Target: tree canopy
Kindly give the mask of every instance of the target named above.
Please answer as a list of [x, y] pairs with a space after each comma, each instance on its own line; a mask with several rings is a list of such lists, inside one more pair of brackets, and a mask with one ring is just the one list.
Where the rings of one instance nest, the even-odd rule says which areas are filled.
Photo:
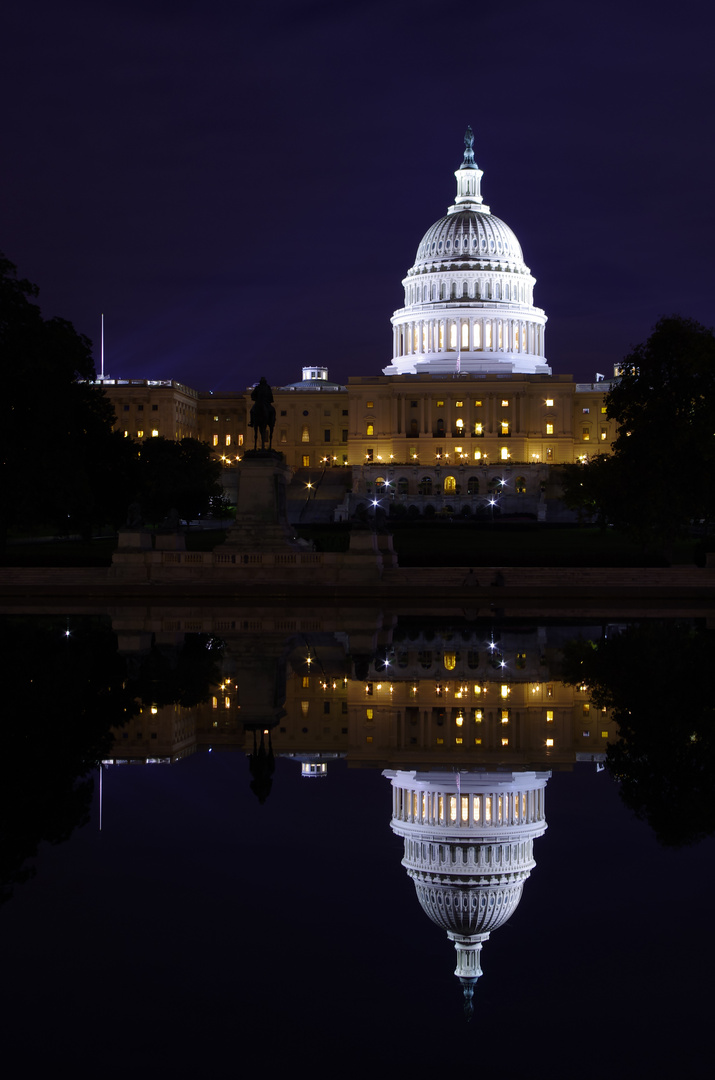
[[600, 457], [585, 465], [565, 468], [566, 501], [634, 535], [647, 545], [655, 541], [667, 547], [695, 521], [712, 521], [715, 504], [715, 486], [711, 483], [715, 461], [715, 336], [712, 330], [688, 318], [669, 316], [660, 319], [649, 338], [623, 359], [621, 376], [606, 397], [607, 416], [616, 420], [619, 426], [611, 458]]
[[0, 253], [0, 354], [3, 360], [3, 392], [0, 407], [0, 466], [2, 482], [2, 540], [9, 528], [48, 524], [60, 531], [87, 531], [92, 525], [113, 519], [117, 502], [128, 503], [126, 485], [133, 485], [128, 474], [135, 451], [112, 432], [113, 409], [104, 392], [96, 385], [91, 341], [62, 318], [44, 319], [34, 299], [38, 294], [38, 286], [18, 277], [14, 265]]

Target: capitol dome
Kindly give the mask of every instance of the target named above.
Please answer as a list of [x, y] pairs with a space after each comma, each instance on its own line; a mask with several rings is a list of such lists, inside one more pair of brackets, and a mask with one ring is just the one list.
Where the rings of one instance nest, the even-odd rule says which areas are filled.
[[524, 260], [521, 247], [513, 231], [484, 204], [480, 189], [482, 173], [474, 160], [472, 128], [467, 128], [463, 163], [455, 173], [458, 194], [448, 213], [429, 228], [420, 242], [414, 263], [404, 280], [405, 305], [393, 313], [393, 359], [383, 371], [386, 375], [426, 373], [437, 374], [552, 374], [544, 355], [545, 311], [532, 305], [535, 280]]
[[520, 902], [523, 886], [534, 868], [533, 841], [545, 832], [544, 791], [550, 772], [466, 772], [386, 770], [393, 787], [392, 831], [404, 840], [403, 866], [413, 881], [419, 903], [432, 922], [446, 931], [458, 954], [455, 974], [461, 983], [467, 1017], [471, 1017], [473, 990], [481, 973], [480, 954], [484, 941], [510, 918]]

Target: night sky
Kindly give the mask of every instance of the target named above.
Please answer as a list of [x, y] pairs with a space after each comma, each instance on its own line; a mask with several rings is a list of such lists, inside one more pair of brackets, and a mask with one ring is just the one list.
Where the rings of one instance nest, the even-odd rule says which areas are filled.
[[275, 384], [296, 380], [304, 363], [327, 363], [332, 379], [379, 374], [391, 355], [390, 315], [402, 302], [401, 280], [412, 263], [421, 237], [452, 201], [466, 123], [473, 125], [485, 203], [514, 229], [537, 282], [535, 300], [547, 312], [546, 354], [554, 372], [589, 380], [611, 369], [663, 314], [675, 312], [713, 324], [710, 252], [713, 236], [713, 10], [710, 2], [512, 2], [495, 8], [420, 0], [271, 0], [242, 9], [235, 3], [152, 0], [95, 3], [38, 1], [5, 9], [0, 19], [0, 61], [3, 83], [0, 249], [39, 287], [43, 314], [67, 317], [99, 347], [100, 313], [105, 314], [105, 370], [114, 377], [176, 379], [203, 390], [241, 390], [263, 373]]

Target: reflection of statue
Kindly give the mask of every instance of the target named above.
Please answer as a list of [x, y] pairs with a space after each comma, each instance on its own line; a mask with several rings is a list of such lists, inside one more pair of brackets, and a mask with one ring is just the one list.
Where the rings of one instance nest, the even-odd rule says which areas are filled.
[[254, 403], [250, 411], [250, 426], [254, 428], [254, 451], [257, 447], [257, 439], [260, 431], [262, 445], [260, 449], [265, 449], [267, 435], [269, 443], [269, 449], [272, 445], [272, 438], [275, 425], [276, 415], [273, 403], [272, 389], [263, 375], [250, 395]]
[[523, 886], [535, 865], [532, 841], [545, 832], [544, 791], [550, 772], [499, 773], [479, 772], [423, 772], [386, 770], [383, 774], [392, 779], [393, 795], [392, 831], [405, 839], [403, 865], [414, 882], [419, 903], [430, 919], [446, 931], [458, 954], [455, 974], [462, 984], [465, 1016], [470, 1021], [474, 1010], [472, 1001], [475, 984], [481, 975], [480, 954], [483, 942], [512, 915], [521, 898]]
[[249, 757], [249, 767], [252, 779], [250, 786], [261, 804], [265, 802], [271, 790], [275, 763], [270, 733], [268, 730], [268, 750], [266, 750], [264, 738], [266, 732], [261, 728], [260, 745], [256, 746], [256, 732], [254, 728], [253, 733], [253, 750]]

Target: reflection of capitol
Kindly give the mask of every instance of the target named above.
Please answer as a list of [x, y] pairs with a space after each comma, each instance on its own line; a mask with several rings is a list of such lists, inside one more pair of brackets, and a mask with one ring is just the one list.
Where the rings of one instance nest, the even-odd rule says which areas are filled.
[[465, 1012], [471, 1018], [473, 989], [481, 974], [480, 955], [483, 942], [513, 914], [521, 898], [523, 884], [534, 868], [533, 840], [545, 832], [544, 791], [550, 772], [425, 772], [385, 770], [393, 786], [391, 830], [405, 839], [403, 865], [413, 880], [420, 905], [432, 921], [446, 931], [457, 952], [456, 976], [461, 980], [465, 999]]

